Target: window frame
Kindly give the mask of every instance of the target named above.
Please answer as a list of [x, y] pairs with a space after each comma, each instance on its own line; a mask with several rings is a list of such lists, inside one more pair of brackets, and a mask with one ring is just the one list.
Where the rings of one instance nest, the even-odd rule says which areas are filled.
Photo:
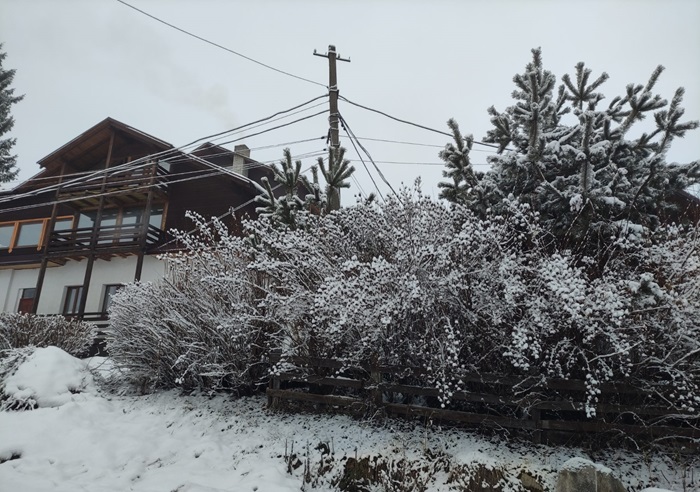
[[[83, 285], [74, 285], [70, 286], [66, 286], [64, 292], [64, 298], [63, 300], [61, 314], [65, 316], [74, 316], [79, 314], [80, 306], [80, 301], [82, 297], [83, 289]], [[72, 292], [76, 292], [76, 295], [71, 302]], [[72, 310], [69, 310], [69, 300], [72, 305]]]
[[[124, 287], [124, 283], [116, 283], [114, 284], [104, 284], [103, 289], [103, 293], [101, 305], [101, 309], [100, 314], [106, 315], [108, 311], [109, 306], [111, 303], [111, 296], [117, 292]], [[114, 291], [110, 294], [110, 289], [114, 287]]]
[[[29, 287], [25, 288], [19, 288], [19, 297], [17, 307], [17, 313], [29, 313], [33, 307], [34, 301], [36, 297], [36, 287]], [[28, 301], [31, 300], [30, 309], [29, 311], [23, 310], [23, 301]], [[26, 295], [30, 293], [32, 294], [30, 296]]]
[[[0, 222], [0, 226], [5, 226], [12, 225], [13, 228], [11, 236], [10, 243], [7, 248], [0, 246], [0, 251], [5, 250], [9, 253], [18, 248], [22, 249], [33, 248], [34, 244], [17, 246], [17, 243], [21, 227], [26, 224], [37, 223], [41, 223], [41, 230], [38, 243], [35, 250], [39, 251], [43, 248], [46, 237], [48, 233], [48, 228], [51, 218], [35, 218], [33, 219], [26, 219], [11, 221]], [[75, 222], [75, 218], [72, 214], [65, 216], [57, 216], [54, 221], [67, 220], [71, 220], [71, 228], [74, 228]]]

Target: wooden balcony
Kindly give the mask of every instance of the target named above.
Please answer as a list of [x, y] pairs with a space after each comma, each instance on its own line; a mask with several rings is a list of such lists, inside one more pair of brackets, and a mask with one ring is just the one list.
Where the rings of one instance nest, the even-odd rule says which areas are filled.
[[167, 241], [168, 233], [149, 224], [137, 224], [110, 226], [103, 226], [98, 229], [93, 240], [93, 227], [72, 229], [52, 232], [49, 240], [47, 253], [50, 258], [55, 258], [59, 257], [81, 259], [94, 252], [98, 257], [107, 258], [114, 256], [126, 256], [140, 252], [141, 240], [145, 237], [146, 251], [162, 244]]
[[79, 209], [85, 209], [96, 208], [99, 204], [103, 189], [107, 203], [123, 207], [145, 203], [149, 190], [154, 190], [157, 200], [163, 200], [166, 196], [168, 172], [160, 166], [143, 167], [120, 169], [109, 173], [106, 182], [102, 183], [104, 176], [100, 174], [92, 178], [71, 182], [69, 174], [58, 192], [58, 200], [70, 200], [71, 204]]

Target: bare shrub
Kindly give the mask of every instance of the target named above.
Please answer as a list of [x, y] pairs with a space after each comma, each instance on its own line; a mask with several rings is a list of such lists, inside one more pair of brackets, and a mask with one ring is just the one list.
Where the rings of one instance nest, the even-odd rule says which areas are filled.
[[85, 356], [93, 342], [95, 334], [93, 325], [80, 320], [68, 319], [62, 316], [48, 316], [19, 313], [0, 313], [0, 349], [20, 348], [29, 346], [40, 347], [55, 346], [76, 357]]

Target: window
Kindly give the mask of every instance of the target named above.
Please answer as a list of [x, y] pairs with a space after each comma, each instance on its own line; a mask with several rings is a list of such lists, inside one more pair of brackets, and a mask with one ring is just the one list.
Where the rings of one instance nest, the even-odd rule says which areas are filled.
[[9, 224], [0, 224], [0, 249], [8, 249], [11, 247], [15, 226], [14, 222]]
[[71, 230], [73, 227], [73, 220], [72, 216], [71, 218], [57, 218], [54, 224], [54, 231], [60, 231]]
[[64, 304], [62, 313], [65, 315], [71, 315], [78, 314], [79, 311], [80, 301], [83, 291], [83, 286], [66, 286], [66, 292]]
[[107, 284], [105, 286], [101, 313], [106, 314], [111, 304], [111, 300], [113, 295], [124, 286], [121, 284]]
[[44, 228], [44, 221], [39, 221], [37, 222], [27, 222], [19, 223], [18, 227], [19, 227], [16, 241], [14, 247], [38, 246], [41, 244], [42, 235]]
[[132, 226], [140, 223], [143, 213], [144, 209], [140, 208], [131, 208], [129, 209], [124, 209], [122, 217], [122, 222], [121, 222], [123, 226]]
[[[37, 219], [21, 221], [7, 222], [0, 224], [0, 249], [5, 249], [11, 252], [15, 248], [36, 247], [37, 250], [41, 249], [50, 222], [50, 218], [45, 218], [41, 219]], [[69, 216], [67, 217], [57, 217], [55, 223], [55, 230], [72, 230], [73, 218]]]
[[36, 288], [25, 288], [20, 290], [20, 296], [18, 308], [18, 313], [30, 313], [32, 310], [34, 299], [36, 295]]
[[161, 229], [163, 225], [164, 207], [162, 206], [154, 206], [151, 210], [149, 221], [149, 225]]

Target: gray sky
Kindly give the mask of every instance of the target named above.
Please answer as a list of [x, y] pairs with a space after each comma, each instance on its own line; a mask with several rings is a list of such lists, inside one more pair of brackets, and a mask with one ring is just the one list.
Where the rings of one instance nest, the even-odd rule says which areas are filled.
[[[524, 1], [322, 1], [126, 0], [153, 15], [224, 46], [282, 70], [327, 84], [327, 60], [311, 55], [315, 49], [324, 54], [329, 44], [335, 44], [341, 56], [353, 62], [337, 64], [340, 93], [352, 101], [443, 131], [447, 118], [455, 117], [463, 130], [481, 140], [490, 126], [486, 109], [493, 104], [500, 110], [511, 104], [512, 78], [530, 59], [530, 48], [542, 46], [545, 67], [560, 77], [581, 60], [597, 74], [605, 70], [611, 77], [601, 90], [611, 100], [630, 82], [645, 83], [657, 63], [666, 67], [656, 91], [669, 100], [677, 86], [685, 86], [686, 119], [700, 119], [700, 2], [692, 0]], [[276, 73], [169, 28], [113, 0], [0, 0], [0, 39], [7, 54], [3, 67], [17, 69], [13, 87], [26, 98], [12, 109], [22, 181], [39, 171], [37, 161], [109, 115], [176, 146], [271, 115], [325, 93], [325, 88]], [[437, 196], [442, 167], [437, 165], [391, 164], [378, 161], [439, 163], [438, 148], [365, 141], [365, 145], [394, 188], [422, 176], [424, 193]], [[340, 111], [357, 136], [443, 146], [449, 138], [401, 124], [341, 102]], [[253, 148], [326, 135], [327, 120], [325, 114], [285, 128], [242, 141]], [[668, 160], [686, 162], [700, 158], [700, 130], [675, 143]], [[322, 139], [290, 146], [295, 155], [324, 149]], [[355, 162], [357, 181], [366, 193], [375, 188], [360, 162]], [[252, 157], [261, 161], [278, 160], [283, 147], [253, 151]], [[472, 162], [483, 165], [489, 153], [475, 146]], [[341, 141], [351, 159], [357, 158], [347, 137], [341, 131]], [[350, 204], [359, 187], [354, 183], [342, 200]], [[372, 172], [383, 194], [388, 190]], [[295, 116], [299, 117], [324, 109], [320, 107]], [[302, 158], [305, 168], [316, 161]]]

